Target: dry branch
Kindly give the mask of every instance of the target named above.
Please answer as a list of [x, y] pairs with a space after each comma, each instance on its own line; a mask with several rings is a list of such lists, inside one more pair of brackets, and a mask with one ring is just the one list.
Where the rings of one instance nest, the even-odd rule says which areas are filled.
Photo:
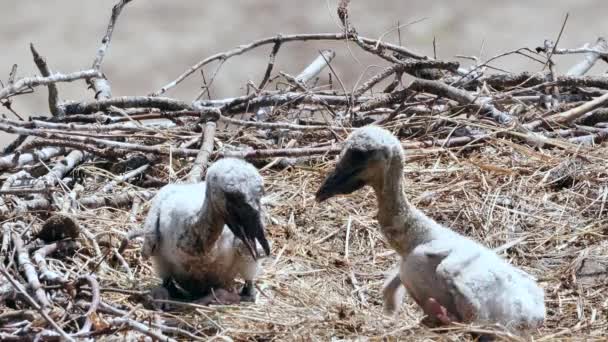
[[63, 109], [66, 114], [87, 114], [102, 111], [106, 111], [111, 105], [119, 108], [156, 108], [167, 111], [175, 111], [187, 109], [193, 109], [190, 105], [182, 101], [174, 99], [157, 97], [134, 96], [132, 97], [116, 97], [108, 99], [104, 99], [98, 100], [64, 104]]
[[208, 166], [209, 159], [213, 151], [214, 139], [217, 126], [215, 122], [210, 121], [205, 124], [203, 132], [201, 148], [195, 159], [191, 170], [188, 176], [191, 183], [196, 183], [202, 181], [204, 175]]
[[68, 74], [55, 73], [47, 77], [43, 77], [37, 76], [29, 78], [23, 78], [1, 89], [0, 90], [0, 99], [4, 99], [17, 94], [27, 88], [32, 88], [43, 85], [47, 85], [59, 82], [70, 82], [81, 79], [86, 79], [100, 76], [100, 72], [93, 70], [86, 70], [84, 71], [76, 72]]
[[118, 177], [105, 185], [104, 186], [101, 190], [102, 193], [106, 193], [109, 192], [115, 187], [119, 184], [125, 182], [130, 179], [139, 176], [145, 172], [150, 166], [150, 164], [145, 164]]
[[14, 280], [3, 265], [0, 268], [0, 272], [9, 283], [14, 287], [24, 296], [31, 306], [33, 306], [53, 328], [54, 330], [58, 332], [61, 337], [66, 341], [74, 341], [74, 339], [69, 336], [48, 314], [34, 299], [30, 297], [28, 293], [21, 286], [21, 284]]
[[[93, 70], [101, 71], [101, 66], [106, 53], [111, 41], [112, 36], [116, 22], [124, 6], [132, 0], [120, 0], [113, 8], [111, 17], [107, 26], [106, 33], [102, 39], [100, 47], [98, 48], [96, 56], [92, 66]], [[89, 79], [87, 81], [94, 90], [96, 99], [109, 99], [112, 97], [110, 83], [102, 74], [101, 76]]]
[[489, 100], [481, 100], [468, 92], [438, 81], [415, 79], [408, 88], [410, 90], [430, 93], [441, 97], [445, 97], [453, 100], [464, 106], [472, 105], [476, 107], [484, 114], [488, 115], [498, 122], [501, 123], [510, 123], [514, 118], [508, 113], [503, 112], [494, 107]]
[[133, 191], [135, 190], [109, 195], [95, 195], [82, 198], [77, 202], [81, 206], [90, 209], [94, 209], [103, 207], [118, 208], [130, 206], [134, 199], [138, 197], [145, 201], [150, 200], [154, 196], [155, 192], [153, 191]]
[[2, 157], [0, 159], [0, 171], [16, 168], [42, 160], [45, 161], [57, 156], [62, 155], [66, 153], [66, 149], [62, 148], [52, 147], [43, 147], [38, 150], [33, 151], [28, 153], [16, 153]]
[[[289, 42], [323, 40], [339, 41], [354, 38], [348, 34], [337, 34], [330, 33], [326, 34], [308, 34], [280, 35], [261, 39], [226, 52], [216, 54], [204, 59], [192, 66], [174, 80], [167, 84], [157, 91], [149, 95], [160, 96], [176, 86], [189, 76], [204, 66], [215, 61], [224, 61], [232, 57], [240, 55], [258, 47], [279, 42], [283, 44]], [[357, 38], [367, 44], [377, 45], [388, 50], [399, 53], [407, 57], [418, 59], [426, 59], [426, 57], [418, 54], [403, 47], [396, 45], [379, 41], [373, 39], [362, 37]]]
[[176, 342], [176, 340], [166, 336], [152, 328], [141, 323], [128, 318], [111, 318], [106, 322], [111, 326], [118, 329], [127, 328], [135, 330], [139, 332], [152, 338], [157, 341]]
[[553, 123], [558, 124], [567, 124], [574, 121], [597, 108], [604, 106], [608, 103], [608, 93], [605, 94], [574, 108], [564, 112], [547, 117], [547, 118], [535, 120], [524, 125], [524, 127], [530, 129], [534, 129], [540, 126], [545, 122]]
[[[581, 76], [585, 74], [593, 67], [597, 60], [603, 57], [608, 59], [608, 42], [603, 37], [599, 37], [596, 43], [590, 46], [589, 47], [587, 43], [582, 49], [590, 50], [584, 54], [583, 60], [578, 63], [569, 69], [567, 73], [565, 73], [569, 76]], [[568, 53], [561, 49], [559, 52], [564, 53]]]
[[322, 50], [319, 56], [314, 59], [309, 65], [296, 76], [296, 81], [301, 83], [305, 85], [319, 75], [328, 65], [335, 57], [335, 52], [332, 50]]
[[15, 249], [18, 263], [25, 275], [31, 289], [34, 293], [38, 302], [43, 309], [51, 307], [51, 304], [47, 297], [46, 293], [42, 287], [39, 281], [38, 275], [35, 268], [30, 259], [28, 251], [24, 246], [23, 240], [21, 238], [18, 233], [13, 233], [12, 236], [13, 245]]
[[[54, 116], [61, 116], [64, 114], [58, 109], [59, 99], [58, 90], [55, 83], [50, 83], [47, 85], [48, 89], [48, 101], [50, 113]], [[41, 73], [42, 77], [49, 77], [51, 74], [50, 68], [48, 66], [46, 61], [43, 57], [39, 55], [33, 44], [30, 44], [30, 48], [36, 65]]]

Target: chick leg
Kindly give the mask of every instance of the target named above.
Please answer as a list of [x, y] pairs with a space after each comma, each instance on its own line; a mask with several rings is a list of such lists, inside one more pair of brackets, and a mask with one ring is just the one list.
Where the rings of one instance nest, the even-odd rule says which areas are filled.
[[255, 288], [254, 281], [259, 271], [259, 266], [258, 261], [254, 260], [249, 256], [247, 256], [242, 258], [237, 261], [238, 272], [242, 278], [245, 282], [241, 290], [240, 295], [242, 302], [255, 302], [256, 296], [256, 292]]
[[240, 300], [244, 302], [255, 302], [256, 294], [256, 292], [253, 280], [246, 280], [245, 283], [242, 288], [240, 294]]
[[240, 303], [241, 297], [237, 294], [231, 291], [222, 288], [212, 289], [211, 293], [195, 301], [198, 304], [207, 306], [210, 305], [232, 305]]
[[383, 296], [384, 312], [385, 314], [390, 315], [394, 314], [398, 309], [403, 299], [404, 289], [400, 276], [398, 267], [396, 270], [393, 270], [391, 275], [387, 279], [384, 285], [382, 292]]
[[448, 325], [455, 321], [455, 317], [448, 312], [446, 308], [439, 303], [433, 298], [428, 298], [424, 304], [423, 309], [427, 317], [424, 322], [427, 325], [435, 327], [442, 325]]
[[175, 286], [171, 278], [170, 277], [164, 279], [162, 284], [150, 290], [148, 294], [145, 296], [143, 304], [145, 308], [152, 310], [161, 311], [170, 311], [175, 308], [167, 303], [162, 302], [162, 300], [169, 300], [175, 298], [178, 291], [179, 291]]

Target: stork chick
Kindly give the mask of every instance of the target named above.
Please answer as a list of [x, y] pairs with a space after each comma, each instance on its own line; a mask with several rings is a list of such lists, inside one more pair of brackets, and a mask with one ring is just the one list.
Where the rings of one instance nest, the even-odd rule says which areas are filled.
[[349, 136], [336, 166], [318, 190], [315, 198], [320, 202], [339, 194], [349, 194], [367, 185], [374, 189], [379, 209], [377, 216], [384, 236], [401, 257], [399, 270], [388, 279], [383, 289], [385, 313], [392, 314], [397, 310], [401, 301], [403, 285], [409, 294], [426, 314], [425, 324], [432, 326], [448, 324], [455, 320], [464, 323], [498, 323], [513, 331], [532, 329], [541, 325], [545, 317], [544, 293], [531, 276], [508, 263], [488, 248], [439, 224], [411, 205], [405, 197], [403, 185], [403, 171], [404, 153], [399, 140], [389, 132], [379, 127], [369, 126], [357, 130]]
[[[264, 190], [262, 178], [254, 166], [240, 159], [224, 158], [214, 163], [208, 170], [205, 182], [193, 184], [172, 184], [164, 186], [155, 196], [144, 224], [144, 242], [141, 253], [144, 258], [152, 257], [158, 274], [163, 281], [163, 286], [152, 291], [152, 297], [164, 299], [171, 297], [182, 299], [202, 298], [198, 301], [203, 304], [217, 303], [228, 304], [255, 300], [254, 282], [259, 266], [258, 261], [261, 255], [258, 244], [266, 255], [270, 255], [270, 246], [265, 236], [261, 202]], [[239, 296], [229, 290], [238, 275], [246, 282]]]

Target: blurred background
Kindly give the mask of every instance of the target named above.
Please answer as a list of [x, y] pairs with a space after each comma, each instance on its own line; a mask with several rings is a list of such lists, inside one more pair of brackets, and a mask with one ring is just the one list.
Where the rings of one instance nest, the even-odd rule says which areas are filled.
[[[244, 1], [212, 0], [135, 0], [124, 9], [114, 33], [112, 43], [104, 61], [103, 70], [111, 82], [114, 96], [147, 94], [158, 89], [204, 57], [268, 36], [282, 34], [335, 32], [339, 30], [335, 13], [336, 0], [266, 0]], [[533, 48], [542, 45], [544, 39], [556, 40], [566, 13], [571, 14], [559, 47], [578, 47], [587, 42], [593, 42], [601, 35], [608, 36], [608, 0], [429, 0], [425, 1], [389, 0], [368, 1], [354, 0], [350, 6], [351, 19], [361, 36], [376, 38], [398, 25], [418, 21], [401, 29], [401, 43], [411, 49], [433, 56], [432, 40], [436, 37], [438, 58], [453, 59], [455, 55], [473, 55], [486, 59], [499, 53], [521, 47]], [[5, 82], [13, 64], [18, 64], [18, 77], [38, 74], [28, 48], [31, 41], [55, 71], [68, 72], [89, 68], [106, 27], [115, 0], [21, 0], [4, 2], [0, 17], [0, 79]], [[342, 42], [285, 43], [280, 50], [274, 72], [284, 71], [295, 75], [324, 48], [333, 48], [338, 54], [332, 65], [348, 89], [365, 73], [368, 78], [384, 64], [379, 59], [359, 50], [355, 45]], [[271, 45], [229, 60], [223, 66], [211, 89], [212, 98], [242, 95], [247, 81], [252, 80], [257, 84], [262, 79]], [[35, 94], [15, 97], [13, 107], [23, 117], [48, 113], [45, 88], [39, 88]], [[167, 95], [185, 100], [192, 100], [200, 90], [202, 78], [198, 72]], [[543, 67], [521, 57], [513, 56], [494, 64], [510, 71], [538, 71]], [[59, 85], [62, 100], [90, 99], [92, 94], [81, 82]], [[575, 59], [568, 57], [558, 57], [558, 70], [565, 71]], [[608, 68], [605, 63], [598, 63], [592, 73], [605, 72]], [[394, 29], [384, 40], [398, 43], [397, 33]], [[208, 76], [214, 72], [215, 64], [204, 69]], [[0, 144], [7, 139], [0, 136]], [[0, 108], [0, 114], [9, 112]]]

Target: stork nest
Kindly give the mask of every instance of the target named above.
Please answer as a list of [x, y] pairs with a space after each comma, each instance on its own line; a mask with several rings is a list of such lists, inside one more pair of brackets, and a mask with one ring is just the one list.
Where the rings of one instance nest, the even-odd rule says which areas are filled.
[[[80, 339], [119, 340], [285, 340], [459, 340], [471, 338], [472, 333], [487, 333], [504, 340], [605, 339], [608, 329], [608, 228], [606, 200], [608, 196], [608, 77], [583, 75], [590, 65], [604, 58], [606, 41], [600, 38], [568, 76], [546, 72], [515, 74], [485, 74], [491, 59], [468, 66], [427, 58], [396, 45], [358, 35], [348, 15], [348, 1], [340, 1], [339, 10], [345, 33], [280, 36], [263, 39], [205, 59], [150, 96], [113, 97], [99, 69], [120, 10], [130, 1], [117, 2], [92, 70], [68, 74], [52, 74], [32, 45], [33, 56], [44, 77], [13, 79], [0, 87], [0, 100], [5, 107], [41, 85], [48, 85], [51, 116], [25, 122], [0, 117], [0, 131], [20, 135], [0, 156], [0, 234], [0, 341]], [[543, 327], [524, 337], [512, 335], [497, 326], [453, 325], [433, 330], [421, 325], [422, 310], [407, 296], [396, 318], [383, 315], [381, 290], [386, 274], [397, 265], [397, 257], [378, 230], [375, 196], [369, 188], [319, 204], [313, 199], [318, 186], [333, 164], [342, 142], [353, 128], [372, 123], [388, 128], [401, 140], [406, 151], [405, 190], [411, 203], [433, 219], [491, 248], [503, 247], [501, 253], [508, 261], [536, 277], [545, 291], [547, 318]], [[263, 260], [257, 302], [228, 306], [202, 306], [187, 302], [175, 303], [177, 311], [163, 312], [143, 308], [149, 291], [160, 283], [149, 260], [141, 260], [139, 239], [123, 245], [123, 238], [140, 229], [155, 191], [167, 183], [202, 180], [208, 163], [227, 156], [246, 158], [259, 168], [266, 185], [265, 207], [268, 239], [273, 243], [272, 256]], [[274, 45], [262, 82], [243, 97], [200, 101], [205, 91], [192, 103], [160, 96], [209, 62], [226, 60], [262, 45]], [[326, 50], [297, 77], [284, 73], [274, 78], [273, 62], [282, 43], [301, 40], [345, 41], [387, 62], [386, 68], [349, 92], [333, 78], [317, 77], [336, 54]], [[96, 99], [58, 103], [56, 82], [86, 79], [95, 91]], [[560, 49], [548, 42], [536, 52], [525, 48], [513, 52], [553, 66], [555, 57], [578, 49]]]

